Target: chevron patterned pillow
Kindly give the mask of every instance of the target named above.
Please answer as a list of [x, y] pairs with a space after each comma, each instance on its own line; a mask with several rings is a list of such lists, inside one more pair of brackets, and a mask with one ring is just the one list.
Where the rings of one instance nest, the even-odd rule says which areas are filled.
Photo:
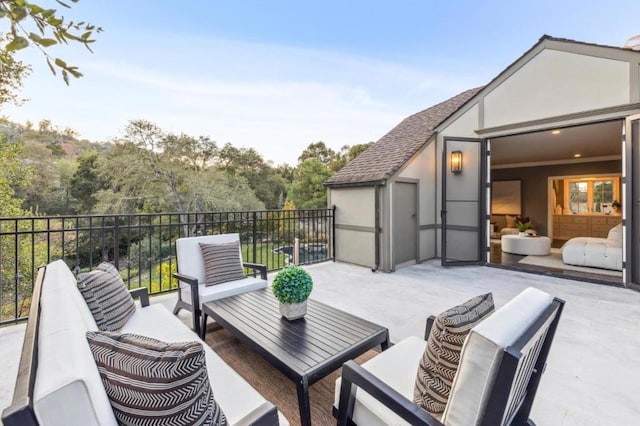
[[242, 266], [242, 261], [240, 255], [239, 241], [234, 242], [211, 244], [199, 243], [203, 259], [206, 283], [207, 286], [215, 285], [238, 280], [245, 278]]
[[457, 371], [464, 342], [471, 329], [494, 311], [494, 304], [492, 294], [488, 293], [483, 295], [475, 297], [460, 305], [443, 312], [436, 317], [427, 340], [427, 346], [419, 365], [414, 390], [414, 402], [432, 415], [439, 415], [443, 413], [447, 403], [453, 380]]
[[209, 381], [203, 346], [200, 342], [165, 343], [152, 338], [131, 334], [119, 334], [108, 332], [86, 332], [87, 339], [118, 424], [135, 426], [188, 425], [227, 425], [227, 419], [215, 400]]
[[102, 263], [94, 270], [90, 272], [78, 275], [78, 287], [90, 310], [94, 318], [99, 329], [103, 331], [120, 331], [135, 311], [136, 307], [133, 299], [127, 289], [117, 270], [110, 263]]

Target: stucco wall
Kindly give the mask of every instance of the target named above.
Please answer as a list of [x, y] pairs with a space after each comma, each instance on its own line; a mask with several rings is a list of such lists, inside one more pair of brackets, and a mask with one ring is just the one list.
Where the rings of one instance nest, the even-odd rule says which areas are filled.
[[504, 125], [626, 104], [630, 102], [630, 67], [628, 62], [601, 58], [548, 49], [542, 51], [516, 72], [489, 93], [484, 99], [484, 127], [488, 128]]
[[399, 174], [399, 178], [418, 179], [418, 208], [419, 216], [418, 221], [419, 237], [418, 241], [419, 249], [419, 259], [420, 261], [436, 257], [435, 246], [436, 206], [435, 202], [436, 192], [436, 157], [435, 159], [436, 146], [433, 140], [414, 159], [407, 164]]
[[375, 219], [374, 202], [374, 187], [362, 187], [360, 188], [333, 188], [329, 190], [329, 205], [336, 205], [335, 219], [336, 231], [336, 260], [371, 267], [374, 263], [375, 258], [374, 251], [374, 229]]

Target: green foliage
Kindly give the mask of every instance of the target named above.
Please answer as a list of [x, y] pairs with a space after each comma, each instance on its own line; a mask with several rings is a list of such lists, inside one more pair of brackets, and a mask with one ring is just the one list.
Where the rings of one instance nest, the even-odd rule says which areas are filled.
[[[0, 49], [0, 58], [5, 57], [12, 52], [23, 49], [32, 45], [42, 52], [51, 71], [55, 76], [59, 70], [67, 86], [69, 82], [69, 75], [78, 78], [82, 76], [77, 67], [66, 63], [63, 59], [51, 57], [46, 49], [57, 44], [79, 43], [92, 52], [90, 45], [95, 42], [93, 35], [102, 31], [100, 27], [84, 22], [65, 21], [65, 17], [59, 14], [56, 9], [45, 8], [37, 4], [22, 0], [0, 0], [0, 18], [8, 21], [10, 25], [10, 30]], [[58, 4], [66, 8], [70, 8], [69, 4], [56, 0]], [[80, 0], [71, 0], [71, 2], [76, 3]]]
[[4, 134], [0, 134], [0, 217], [5, 216], [16, 216], [26, 214], [21, 208], [22, 200], [16, 197], [15, 188], [21, 186], [28, 185], [32, 176], [32, 168], [23, 166], [19, 160], [23, 150], [22, 145], [19, 141], [10, 141]]
[[78, 159], [77, 168], [70, 180], [70, 193], [79, 203], [78, 207], [80, 212], [87, 213], [92, 211], [98, 201], [96, 197], [98, 191], [108, 188], [108, 181], [104, 176], [99, 176], [97, 172], [98, 158], [98, 154], [94, 153], [90, 153]]
[[[20, 61], [16, 60], [13, 51], [4, 51], [0, 50], [0, 106], [6, 103], [22, 104], [22, 100], [18, 100], [17, 91], [23, 86], [23, 80], [30, 72], [31, 68]], [[0, 32], [0, 45], [4, 45], [7, 39], [5, 35]]]
[[333, 175], [333, 171], [319, 160], [315, 159], [308, 159], [301, 163], [296, 169], [294, 173], [294, 180], [289, 189], [288, 194], [288, 198], [299, 208], [305, 209], [312, 208], [322, 208], [326, 207], [327, 201], [327, 191], [323, 183]]
[[520, 216], [516, 218], [516, 225], [519, 231], [520, 232], [524, 232], [529, 229], [532, 228], [533, 224], [529, 217], [520, 217]]
[[312, 280], [309, 274], [302, 268], [296, 265], [292, 265], [278, 272], [273, 280], [272, 289], [274, 296], [282, 303], [302, 303], [308, 298], [312, 290], [313, 286]]

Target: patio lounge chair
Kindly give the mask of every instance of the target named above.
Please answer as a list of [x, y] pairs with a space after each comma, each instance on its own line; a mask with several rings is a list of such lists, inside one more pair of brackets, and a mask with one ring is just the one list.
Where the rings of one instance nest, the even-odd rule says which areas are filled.
[[[205, 268], [200, 246], [200, 243], [207, 244], [217, 244], [235, 242], [239, 242], [239, 233], [180, 238], [176, 242], [176, 248], [178, 267], [178, 272], [173, 274], [180, 282], [180, 289], [173, 313], [177, 314], [183, 308], [193, 313], [193, 330], [201, 336], [201, 305], [207, 302], [267, 287], [267, 269], [266, 265], [242, 262], [243, 268], [250, 268], [260, 272], [260, 277], [250, 276], [237, 280], [215, 285], [207, 285]], [[239, 246], [239, 255], [242, 260], [242, 254]]]
[[[356, 424], [361, 425], [409, 424], [414, 425], [530, 425], [529, 415], [563, 307], [565, 302], [539, 290], [528, 288], [471, 330], [463, 346], [459, 365], [444, 412], [440, 418], [433, 417], [413, 402], [413, 390], [419, 363], [426, 346], [425, 340], [415, 337], [407, 338], [360, 366], [351, 360], [344, 364], [341, 378], [336, 383], [336, 397], [334, 413], [338, 418], [338, 425]], [[427, 320], [425, 339], [429, 334], [433, 321], [433, 316]]]

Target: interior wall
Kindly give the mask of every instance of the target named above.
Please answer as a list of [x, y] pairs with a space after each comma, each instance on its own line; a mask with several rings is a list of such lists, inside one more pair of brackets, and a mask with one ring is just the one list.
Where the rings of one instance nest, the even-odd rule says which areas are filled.
[[[622, 164], [621, 160], [608, 161], [584, 163], [555, 165], [532, 167], [523, 167], [503, 169], [491, 169], [491, 175], [492, 181], [503, 180], [521, 179], [521, 191], [523, 206], [523, 214], [530, 217], [534, 224], [534, 228], [540, 235], [548, 235], [548, 178], [552, 176], [592, 175], [611, 173], [622, 173]], [[497, 223], [499, 228], [506, 225], [504, 215], [492, 215], [491, 220]]]

